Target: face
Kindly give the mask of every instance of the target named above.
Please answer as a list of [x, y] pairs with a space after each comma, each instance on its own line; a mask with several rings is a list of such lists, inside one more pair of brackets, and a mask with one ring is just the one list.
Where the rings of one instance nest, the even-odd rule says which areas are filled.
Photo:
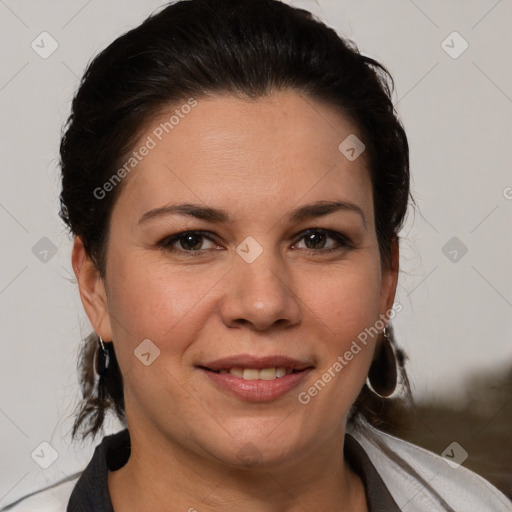
[[[393, 306], [397, 269], [381, 269], [374, 219], [372, 191], [365, 153], [351, 161], [337, 147], [350, 134], [363, 138], [354, 126], [331, 108], [293, 92], [281, 92], [251, 102], [224, 95], [200, 100], [167, 134], [154, 131], [174, 113], [175, 106], [152, 123], [134, 150], [152, 139], [155, 143], [125, 180], [111, 216], [105, 284], [92, 271], [89, 290], [81, 286], [82, 299], [94, 328], [107, 341], [113, 340], [123, 379], [129, 430], [164, 437], [171, 444], [227, 464], [241, 464], [250, 460], [265, 464], [283, 464], [309, 452], [345, 427], [346, 417], [367, 376], [376, 338], [370, 338], [349, 361], [344, 355], [362, 332]], [[76, 245], [74, 259], [77, 264], [79, 251]]]

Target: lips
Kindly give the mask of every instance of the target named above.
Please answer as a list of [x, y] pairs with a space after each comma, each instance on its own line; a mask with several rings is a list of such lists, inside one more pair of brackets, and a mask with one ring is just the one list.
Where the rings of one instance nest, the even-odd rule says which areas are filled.
[[306, 376], [314, 367], [309, 361], [291, 358], [286, 356], [277, 356], [259, 357], [248, 355], [238, 355], [212, 361], [198, 366], [205, 376], [220, 390], [243, 400], [255, 402], [272, 401], [286, 394], [299, 385]]

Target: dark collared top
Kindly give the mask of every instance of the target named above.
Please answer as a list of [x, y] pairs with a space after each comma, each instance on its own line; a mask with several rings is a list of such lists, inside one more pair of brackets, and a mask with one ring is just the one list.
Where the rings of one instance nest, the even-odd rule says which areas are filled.
[[[116, 434], [106, 436], [96, 448], [91, 460], [80, 477], [72, 492], [67, 508], [67, 512], [114, 512], [108, 490], [108, 470], [114, 471], [121, 468], [128, 460], [130, 453], [130, 440], [128, 428]], [[344, 452], [346, 459], [353, 469], [361, 478], [365, 487], [369, 512], [401, 512], [383, 481], [362, 447], [351, 435], [345, 435]]]

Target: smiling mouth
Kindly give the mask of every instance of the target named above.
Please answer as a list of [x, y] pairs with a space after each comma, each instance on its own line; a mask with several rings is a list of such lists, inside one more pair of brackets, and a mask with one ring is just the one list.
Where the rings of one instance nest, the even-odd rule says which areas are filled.
[[241, 379], [248, 380], [273, 380], [282, 378], [293, 373], [300, 373], [310, 368], [310, 367], [302, 369], [295, 369], [288, 367], [281, 366], [279, 367], [271, 367], [258, 369], [254, 368], [247, 368], [237, 367], [225, 368], [217, 370], [213, 370], [204, 366], [202, 369], [214, 373], [227, 375], [228, 374]]

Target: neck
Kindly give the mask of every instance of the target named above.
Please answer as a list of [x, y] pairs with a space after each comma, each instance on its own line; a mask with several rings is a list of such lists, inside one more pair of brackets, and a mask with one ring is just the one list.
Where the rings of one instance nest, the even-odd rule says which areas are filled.
[[367, 512], [364, 487], [360, 479], [350, 468], [343, 456], [343, 445], [345, 430], [344, 426], [338, 429], [318, 446], [298, 459], [279, 465], [244, 467], [229, 466], [213, 458], [204, 457], [171, 442], [165, 437], [153, 431], [150, 436], [137, 429], [130, 430], [131, 454], [127, 463], [120, 470], [108, 473], [108, 485], [112, 503], [116, 512], [147, 510], [202, 512], [225, 510], [237, 510], [265, 512], [297, 512], [307, 510], [335, 510], [339, 512]]

